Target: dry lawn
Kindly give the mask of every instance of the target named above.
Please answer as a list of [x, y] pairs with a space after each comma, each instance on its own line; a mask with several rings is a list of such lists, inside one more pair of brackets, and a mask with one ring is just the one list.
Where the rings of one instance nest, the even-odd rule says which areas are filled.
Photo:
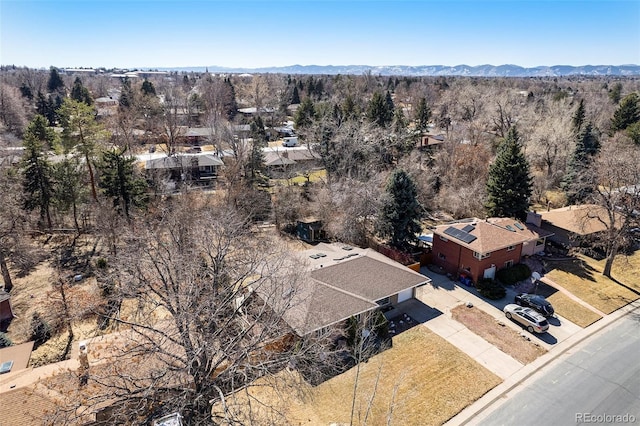
[[640, 262], [640, 252], [636, 252], [632, 257], [617, 256], [612, 273], [619, 283], [602, 275], [604, 261], [598, 262], [586, 256], [578, 255], [574, 260], [562, 261], [548, 261], [546, 267], [549, 271], [546, 276], [573, 294], [604, 313], [608, 314], [639, 298], [638, 294], [626, 287], [630, 287], [637, 292], [640, 288], [640, 282], [637, 278]]
[[[424, 327], [415, 327], [393, 338], [393, 348], [382, 353], [361, 364], [355, 398], [354, 425], [437, 425], [442, 424], [502, 381], [445, 340]], [[290, 424], [328, 425], [334, 422], [349, 424], [357, 369], [352, 369], [314, 388], [291, 378], [292, 373], [283, 372], [294, 384], [279, 392], [265, 388], [250, 391], [251, 397], [243, 394], [241, 407], [246, 410], [247, 402], [259, 400], [269, 406], [275, 402]], [[263, 421], [257, 424], [274, 424], [274, 419], [263, 414]], [[276, 424], [285, 423], [281, 418]]]
[[519, 332], [497, 322], [494, 317], [475, 307], [469, 308], [464, 305], [460, 305], [451, 310], [452, 318], [463, 324], [470, 330], [513, 358], [526, 365], [547, 352], [544, 348], [536, 344], [529, 340], [524, 339]]
[[583, 328], [588, 326], [602, 318], [600, 315], [593, 311], [576, 302], [562, 293], [558, 291], [546, 298], [553, 306], [557, 314], [558, 314], [577, 325]]

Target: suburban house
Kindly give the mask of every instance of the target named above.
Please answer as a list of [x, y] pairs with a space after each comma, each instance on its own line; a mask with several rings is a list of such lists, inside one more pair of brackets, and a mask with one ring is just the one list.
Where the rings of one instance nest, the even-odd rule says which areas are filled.
[[429, 283], [430, 279], [398, 263], [371, 249], [363, 249], [336, 243], [331, 244], [321, 243], [312, 249], [300, 252], [299, 256], [307, 262], [309, 270], [308, 277], [300, 288], [295, 290], [290, 308], [285, 312], [284, 319], [300, 338], [313, 333], [322, 334], [332, 326], [339, 325], [350, 318], [383, 308], [393, 308], [404, 301], [414, 298], [416, 288]]
[[264, 151], [264, 164], [272, 177], [286, 177], [297, 172], [308, 171], [320, 166], [320, 155], [310, 150], [305, 146], [300, 147], [286, 148], [276, 147], [278, 148], [266, 148]]
[[600, 206], [594, 205], [579, 205], [577, 206], [571, 206], [555, 209], [544, 212], [540, 212], [536, 225], [554, 234], [549, 240], [566, 247], [575, 246], [579, 245], [582, 239], [597, 235], [597, 233], [607, 230], [608, 214], [606, 209]]
[[321, 240], [326, 238], [326, 233], [323, 228], [322, 222], [321, 221], [311, 217], [300, 220], [298, 220], [296, 226], [296, 235], [302, 240], [308, 243], [313, 243]]
[[189, 182], [199, 184], [209, 184], [217, 179], [219, 170], [224, 164], [220, 158], [211, 152], [205, 152], [190, 154], [182, 153], [171, 156], [161, 153], [144, 154], [138, 157], [138, 161], [144, 161], [144, 165], [145, 171], [149, 174], [163, 174], [170, 180], [176, 182]]
[[10, 301], [10, 294], [3, 289], [0, 292], [0, 325], [8, 321], [11, 321], [14, 317]]
[[437, 134], [423, 133], [419, 135], [419, 139], [416, 144], [416, 148], [426, 148], [435, 146], [440, 145], [444, 143], [445, 138], [443, 134]]
[[456, 223], [437, 226], [433, 232], [433, 263], [441, 267], [448, 273], [456, 277], [463, 277], [475, 282], [482, 278], [494, 278], [497, 270], [509, 267], [520, 262], [522, 256], [534, 254], [543, 251], [547, 239], [552, 233], [531, 225], [522, 223], [514, 219], [498, 218], [491, 218], [486, 220], [470, 219]]

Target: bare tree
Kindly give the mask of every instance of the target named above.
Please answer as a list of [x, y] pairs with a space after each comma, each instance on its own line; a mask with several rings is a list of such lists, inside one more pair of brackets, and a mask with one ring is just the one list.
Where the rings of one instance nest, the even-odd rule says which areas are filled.
[[303, 268], [287, 256], [283, 248], [274, 241], [255, 238], [244, 220], [233, 211], [220, 205], [213, 206], [200, 199], [184, 194], [159, 210], [156, 216], [127, 237], [127, 242], [113, 260], [112, 269], [119, 297], [134, 302], [137, 307], [133, 312], [110, 315], [110, 320], [119, 325], [118, 342], [99, 358], [90, 350], [86, 390], [92, 393], [86, 405], [110, 404], [108, 422], [127, 422], [131, 419], [148, 419], [164, 410], [181, 412], [189, 424], [209, 424], [222, 421], [233, 424], [231, 412], [223, 407], [221, 418], [211, 419], [212, 405], [226, 404], [226, 396], [252, 385], [254, 380], [284, 368], [290, 358], [286, 327], [281, 317], [290, 307], [290, 297], [295, 294]]
[[605, 248], [606, 260], [603, 275], [611, 278], [611, 269], [616, 256], [624, 240], [628, 236], [630, 228], [637, 224], [640, 212], [640, 148], [624, 142], [613, 140], [605, 145], [598, 157], [594, 166], [598, 184], [595, 189], [594, 194], [595, 202], [604, 209], [605, 214], [598, 214], [598, 212], [589, 212], [589, 218], [600, 221], [606, 228], [602, 242]]

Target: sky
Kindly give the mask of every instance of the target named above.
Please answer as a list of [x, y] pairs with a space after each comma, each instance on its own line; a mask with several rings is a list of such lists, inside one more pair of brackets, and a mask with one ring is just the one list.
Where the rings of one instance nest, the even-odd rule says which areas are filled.
[[512, 64], [528, 67], [550, 65], [609, 65], [640, 64], [640, 0], [547, 0], [531, 1], [509, 0], [420, 0], [287, 0], [283, 1], [255, 0], [141, 0], [0, 0], [0, 64], [34, 67], [75, 67], [138, 68], [216, 66], [251, 68], [296, 65], [493, 65]]

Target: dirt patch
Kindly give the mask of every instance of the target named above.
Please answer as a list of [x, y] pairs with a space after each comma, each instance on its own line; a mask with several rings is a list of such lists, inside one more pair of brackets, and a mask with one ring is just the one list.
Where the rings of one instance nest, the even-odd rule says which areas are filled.
[[464, 305], [460, 305], [451, 310], [452, 317], [473, 332], [515, 359], [524, 364], [528, 364], [540, 356], [547, 352], [544, 348], [525, 338], [518, 332], [504, 325], [500, 325], [498, 321], [493, 317], [485, 312], [475, 307], [469, 308]]

